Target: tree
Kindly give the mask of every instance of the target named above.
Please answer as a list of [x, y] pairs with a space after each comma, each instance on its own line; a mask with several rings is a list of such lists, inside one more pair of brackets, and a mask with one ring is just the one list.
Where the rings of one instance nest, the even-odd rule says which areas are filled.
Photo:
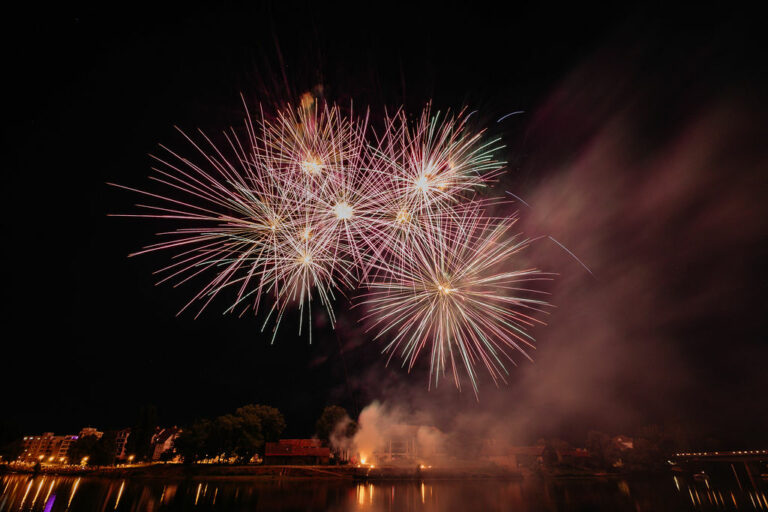
[[19, 425], [15, 421], [8, 419], [0, 419], [0, 460], [7, 462], [15, 460], [19, 457], [24, 450], [24, 443]]
[[276, 442], [285, 428], [285, 419], [278, 409], [270, 406], [250, 404], [237, 409], [232, 419], [235, 428], [236, 436], [234, 452], [240, 462], [248, 462], [258, 453], [263, 455], [266, 442]]
[[316, 424], [316, 436], [332, 449], [336, 461], [341, 461], [348, 460], [352, 446], [352, 439], [356, 433], [358, 428], [357, 423], [350, 418], [346, 410], [339, 406], [331, 405], [325, 407], [321, 415]]
[[247, 463], [258, 453], [263, 454], [265, 443], [277, 441], [285, 428], [285, 419], [278, 409], [266, 405], [250, 404], [237, 409], [234, 414], [225, 414], [213, 420], [198, 420], [183, 430], [174, 443], [176, 452], [181, 456], [185, 463], [191, 463], [204, 458], [220, 457], [225, 460], [235, 457], [239, 463]]
[[183, 429], [173, 444], [176, 451], [181, 457], [185, 464], [193, 463], [200, 459], [209, 457], [211, 455], [208, 451], [209, 447], [209, 437], [211, 436], [212, 426], [211, 422], [205, 419], [195, 421], [190, 427]]
[[[330, 443], [331, 436], [338, 425], [343, 422], [349, 422], [350, 425], [355, 423], [350, 419], [346, 410], [340, 406], [334, 405], [330, 405], [325, 407], [316, 423], [316, 432], [317, 438], [327, 443]], [[356, 423], [353, 429], [356, 430]], [[351, 435], [355, 435], [353, 431]]]
[[673, 437], [657, 425], [648, 425], [642, 427], [637, 430], [634, 440], [634, 449], [628, 455], [628, 459], [633, 466], [638, 469], [649, 469], [663, 467], [665, 456], [672, 452], [674, 445]]
[[239, 432], [239, 421], [234, 415], [229, 414], [220, 416], [213, 421], [211, 432], [207, 441], [207, 447], [211, 455], [227, 459], [235, 455], [235, 447]]
[[93, 447], [89, 462], [95, 465], [101, 466], [110, 465], [114, 465], [116, 454], [116, 439], [117, 435], [115, 431], [106, 431], [98, 440]]
[[72, 444], [69, 451], [69, 457], [72, 462], [79, 463], [86, 457], [88, 457], [88, 463], [95, 464], [95, 461], [91, 460], [91, 458], [94, 454], [96, 450], [96, 445], [99, 441], [97, 436], [90, 435], [81, 437]]
[[16, 460], [22, 453], [24, 449], [24, 443], [22, 439], [18, 437], [18, 439], [8, 442], [1, 446], [0, 447], [0, 461], [8, 462]]
[[21, 430], [18, 425], [10, 420], [2, 419], [0, 422], [0, 460], [5, 461], [14, 461], [23, 451], [23, 443]]
[[151, 442], [156, 430], [157, 424], [157, 411], [155, 406], [151, 405], [147, 405], [140, 408], [137, 418], [136, 424], [131, 428], [131, 432], [126, 442], [126, 452], [134, 454], [137, 461], [147, 460], [150, 456], [151, 452]]
[[274, 442], [278, 441], [286, 426], [285, 419], [278, 409], [270, 406], [254, 404], [250, 404], [236, 409], [236, 415], [244, 419], [252, 420], [252, 418], [257, 417], [261, 425], [261, 432], [265, 442]]
[[611, 451], [612, 441], [611, 437], [607, 434], [602, 432], [592, 430], [588, 432], [586, 446], [589, 453], [597, 463], [598, 467], [603, 468], [609, 467], [612, 463], [611, 457], [612, 455]]

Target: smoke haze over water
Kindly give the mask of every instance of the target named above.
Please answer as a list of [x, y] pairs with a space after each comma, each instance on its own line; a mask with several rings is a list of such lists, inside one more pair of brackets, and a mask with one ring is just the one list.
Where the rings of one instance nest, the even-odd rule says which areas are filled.
[[[737, 448], [763, 438], [768, 413], [748, 390], [768, 388], [764, 362], [768, 354], [764, 340], [765, 288], [768, 147], [765, 142], [765, 108], [747, 88], [718, 89], [708, 78], [707, 51], [670, 76], [676, 57], [664, 58], [659, 48], [645, 48], [630, 65], [618, 53], [599, 53], [571, 74], [531, 116], [507, 181], [495, 188], [497, 195], [507, 188], [531, 206], [520, 205], [520, 230], [530, 237], [543, 237], [523, 254], [524, 262], [559, 274], [550, 286], [552, 308], [545, 320], [549, 325], [533, 331], [538, 341], [533, 364], [518, 356], [519, 366], [510, 370], [509, 384], [496, 387], [486, 378], [477, 401], [470, 391], [459, 394], [448, 377], [429, 392], [424, 366], [406, 376], [396, 357], [387, 369], [374, 366], [356, 384], [383, 402], [372, 410], [399, 410], [398, 416], [439, 426], [450, 437], [494, 436], [520, 443], [551, 435], [580, 440], [590, 428], [619, 434], [650, 423], [687, 425], [703, 436], [712, 435]], [[547, 236], [562, 243], [590, 268], [592, 275]], [[752, 418], [733, 429], [730, 418], [745, 414]], [[737, 383], [721, 374], [740, 375]]]

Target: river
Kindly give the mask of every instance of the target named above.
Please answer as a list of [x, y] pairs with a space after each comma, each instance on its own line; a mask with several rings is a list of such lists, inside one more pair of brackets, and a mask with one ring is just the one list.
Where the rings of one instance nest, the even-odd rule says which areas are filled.
[[90, 477], [10, 474], [0, 477], [0, 512], [35, 511], [49, 512], [136, 511], [146, 512], [191, 510], [210, 511], [336, 511], [341, 512], [364, 511], [426, 512], [459, 511], [610, 511], [657, 512], [685, 510], [768, 510], [768, 489], [740, 489], [729, 481], [721, 485], [667, 474], [652, 478], [634, 479], [609, 478], [603, 479], [544, 479], [532, 477], [521, 481], [483, 480], [404, 481], [359, 483], [348, 480], [228, 479], [198, 479], [169, 482], [149, 479], [113, 479]]

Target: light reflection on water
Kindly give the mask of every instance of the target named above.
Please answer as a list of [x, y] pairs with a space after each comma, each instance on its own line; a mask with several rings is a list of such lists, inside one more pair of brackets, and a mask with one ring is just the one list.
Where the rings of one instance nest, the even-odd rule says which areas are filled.
[[551, 480], [528, 478], [523, 481], [481, 480], [371, 482], [359, 483], [346, 480], [271, 480], [240, 478], [167, 481], [134, 479], [110, 479], [90, 477], [7, 475], [0, 478], [0, 512], [35, 511], [51, 512], [62, 511], [171, 511], [175, 510], [226, 511], [272, 511], [285, 510], [350, 512], [355, 511], [415, 511], [434, 512], [476, 510], [550, 511], [567, 510], [626, 511], [719, 510], [768, 510], [768, 496], [762, 488], [740, 489], [672, 475], [640, 480], [607, 479]]

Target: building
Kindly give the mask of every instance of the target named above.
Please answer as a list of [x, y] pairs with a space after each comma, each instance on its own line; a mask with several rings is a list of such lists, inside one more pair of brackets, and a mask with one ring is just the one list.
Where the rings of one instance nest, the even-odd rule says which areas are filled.
[[444, 434], [434, 426], [399, 424], [390, 427], [387, 432], [388, 436], [380, 445], [375, 447], [372, 453], [367, 453], [362, 447], [359, 454], [359, 461], [364, 464], [411, 464], [434, 460], [444, 457]]
[[126, 453], [126, 448], [127, 440], [130, 434], [131, 430], [130, 428], [126, 428], [116, 432], [116, 439], [115, 460], [125, 460], [128, 458], [129, 454]]
[[59, 440], [57, 459], [60, 462], [65, 463], [69, 462], [70, 447], [80, 438], [76, 435], [66, 435], [64, 436], [58, 436], [62, 438], [60, 442]]
[[175, 426], [168, 428], [159, 428], [153, 436], [151, 442], [151, 460], [154, 461], [161, 460], [164, 454], [173, 454], [174, 442], [181, 432], [180, 428]]
[[[90, 436], [101, 439], [104, 433], [93, 427], [87, 427], [82, 429], [78, 435], [66, 435], [56, 436], [51, 431], [35, 436], [24, 436], [23, 441], [23, 450], [17, 460], [30, 463], [39, 462], [63, 464], [69, 463], [70, 451], [73, 444], [79, 439]], [[126, 444], [131, 430], [127, 428], [116, 432], [116, 445], [115, 456], [116, 460], [125, 460], [130, 456], [126, 452]]]
[[102, 432], [95, 428], [91, 427], [85, 427], [80, 431], [79, 436], [79, 437], [83, 438], [81, 437], [93, 436], [99, 439], [103, 436], [103, 432]]
[[331, 453], [329, 448], [322, 446], [321, 441], [317, 439], [283, 439], [278, 442], [270, 442], [266, 443], [264, 461], [265, 464], [287, 465], [313, 465], [328, 464], [330, 459]]
[[67, 463], [71, 446], [79, 437], [75, 435], [68, 435], [56, 436], [50, 431], [38, 436], [25, 436], [23, 439], [23, 451], [17, 460], [25, 462]]

